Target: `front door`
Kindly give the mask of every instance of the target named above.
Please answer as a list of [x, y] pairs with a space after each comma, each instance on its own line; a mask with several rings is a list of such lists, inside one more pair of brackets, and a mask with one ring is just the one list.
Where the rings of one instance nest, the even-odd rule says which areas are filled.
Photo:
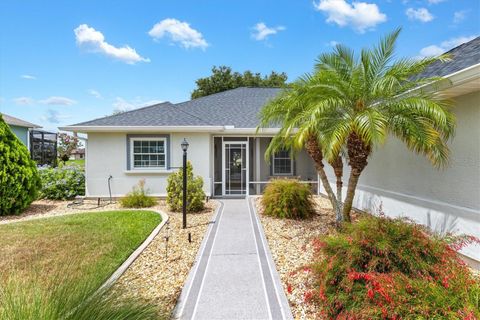
[[247, 142], [242, 141], [238, 142], [228, 142], [224, 142], [223, 163], [223, 196], [247, 195], [248, 175], [247, 169], [248, 167], [248, 152], [247, 148], [248, 148]]

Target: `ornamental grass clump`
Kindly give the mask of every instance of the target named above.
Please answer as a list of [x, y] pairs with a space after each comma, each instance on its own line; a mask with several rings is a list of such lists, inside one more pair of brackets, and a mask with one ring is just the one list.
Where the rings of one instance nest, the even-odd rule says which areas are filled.
[[0, 216], [3, 215], [19, 214], [35, 200], [40, 186], [40, 180], [35, 161], [31, 160], [29, 152], [27, 148], [13, 133], [0, 114]]
[[62, 319], [67, 320], [85, 320], [89, 319], [102, 320], [144, 320], [165, 319], [160, 309], [153, 305], [143, 302], [138, 299], [126, 299], [117, 292], [110, 290], [102, 290], [96, 291], [97, 284], [92, 282], [85, 282], [68, 275], [58, 275], [58, 281], [48, 281], [44, 284], [45, 279], [27, 280], [19, 276], [4, 279], [0, 277], [0, 319], [11, 320], [41, 319], [50, 320]]
[[369, 216], [362, 218], [356, 223], [343, 225], [338, 232], [313, 241], [316, 251], [312, 271], [313, 290], [307, 292], [305, 296], [319, 307], [319, 316], [328, 318], [345, 319], [475, 319], [480, 317], [480, 281], [472, 275], [455, 250], [470, 242], [479, 241], [473, 237], [459, 238], [453, 243], [428, 233], [423, 227], [403, 220]]
[[297, 219], [305, 219], [310, 217], [315, 213], [311, 190], [309, 186], [305, 184], [301, 184], [298, 180], [290, 179], [275, 179], [268, 184], [264, 191], [262, 199], [262, 205], [264, 209], [263, 213], [266, 215], [278, 218]]
[[[187, 166], [187, 207], [186, 205], [187, 212], [198, 212], [204, 209], [204, 201], [206, 196], [203, 190], [203, 179], [199, 176], [194, 176], [192, 163], [188, 161]], [[169, 176], [167, 183], [167, 197], [166, 201], [169, 207], [169, 209], [175, 212], [181, 211], [183, 206], [183, 167], [181, 169]]]
[[148, 190], [145, 189], [145, 180], [141, 179], [137, 185], [133, 187], [133, 190], [124, 197], [120, 201], [121, 206], [127, 208], [142, 208], [151, 207], [157, 204], [156, 199], [148, 195]]

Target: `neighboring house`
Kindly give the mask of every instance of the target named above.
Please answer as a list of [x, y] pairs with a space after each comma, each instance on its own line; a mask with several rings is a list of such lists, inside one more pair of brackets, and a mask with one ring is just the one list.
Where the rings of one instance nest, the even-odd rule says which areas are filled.
[[80, 148], [73, 150], [70, 157], [70, 160], [81, 160], [85, 159], [85, 149], [83, 148]]
[[22, 143], [26, 145], [29, 150], [31, 150], [30, 137], [30, 133], [33, 129], [37, 128], [41, 128], [41, 126], [11, 116], [1, 113], [4, 120], [9, 126], [13, 133], [20, 139]]
[[[272, 177], [296, 177], [323, 192], [323, 187], [317, 185], [317, 175], [312, 162], [305, 152], [300, 152], [293, 160], [287, 152], [280, 152], [266, 162], [264, 157], [267, 146], [278, 128], [268, 128], [257, 131], [258, 113], [267, 102], [278, 94], [280, 89], [266, 88], [239, 88], [177, 104], [168, 102], [61, 128], [67, 131], [88, 133], [86, 148], [86, 195], [92, 197], [107, 197], [109, 191], [108, 178], [112, 176], [111, 185], [113, 196], [123, 196], [141, 179], [146, 179], [146, 184], [152, 195], [165, 196], [168, 175], [182, 165], [182, 151], [180, 145], [185, 137], [189, 143], [188, 156], [193, 165], [195, 173], [203, 178], [206, 195], [227, 197], [259, 194]], [[449, 231], [471, 234], [480, 237], [480, 37], [452, 50], [452, 61], [443, 64], [435, 63], [427, 70], [426, 75], [446, 77], [451, 83], [442, 87], [441, 93], [454, 99], [458, 123], [456, 136], [451, 144], [452, 155], [450, 167], [443, 170], [434, 169], [424, 157], [413, 154], [400, 142], [392, 138], [385, 147], [375, 152], [360, 181], [355, 201], [356, 208], [376, 212], [381, 210], [390, 215], [405, 215], [438, 231]], [[468, 256], [480, 261], [480, 246], [471, 246], [462, 251]], [[348, 178], [348, 167], [344, 175]]]

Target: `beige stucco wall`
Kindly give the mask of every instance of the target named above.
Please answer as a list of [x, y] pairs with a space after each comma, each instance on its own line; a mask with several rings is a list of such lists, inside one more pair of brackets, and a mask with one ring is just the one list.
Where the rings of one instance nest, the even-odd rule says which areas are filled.
[[146, 186], [152, 195], [159, 196], [165, 196], [168, 175], [178, 167], [182, 167], [182, 151], [180, 145], [185, 137], [190, 144], [188, 151], [188, 159], [192, 162], [194, 169], [194, 173], [203, 177], [204, 181], [204, 189], [207, 195], [210, 195], [210, 168], [209, 164], [210, 144], [210, 135], [207, 133], [174, 133], [170, 134], [170, 163], [172, 170], [163, 172], [159, 171], [155, 173], [135, 172], [127, 172], [127, 137], [126, 133], [88, 133], [88, 143], [86, 155], [86, 172], [87, 196], [95, 197], [99, 196], [103, 197], [108, 196], [108, 177], [112, 175], [111, 183], [113, 196], [122, 196], [131, 191], [132, 187], [137, 184], [140, 179], [146, 179]]
[[[455, 98], [455, 106], [454, 111], [457, 117], [457, 129], [456, 134], [450, 145], [452, 154], [450, 164], [447, 168], [439, 170], [432, 167], [424, 157], [411, 153], [398, 139], [392, 138], [382, 147], [374, 152], [367, 167], [361, 177], [355, 199], [355, 206], [360, 209], [374, 212], [378, 212], [381, 205], [386, 213], [393, 216], [407, 216], [440, 232], [452, 232], [470, 234], [480, 237], [480, 91]], [[470, 246], [462, 252], [480, 261], [480, 246]], [[328, 168], [330, 181], [334, 181], [332, 171]]]

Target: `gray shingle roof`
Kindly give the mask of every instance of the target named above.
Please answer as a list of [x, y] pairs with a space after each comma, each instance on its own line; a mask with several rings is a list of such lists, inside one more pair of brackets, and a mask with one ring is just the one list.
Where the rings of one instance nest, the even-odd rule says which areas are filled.
[[1, 113], [2, 116], [4, 120], [7, 124], [21, 127], [30, 128], [41, 128], [41, 126], [31, 123], [15, 117], [7, 115], [8, 114]]
[[76, 124], [73, 126], [177, 126], [200, 125], [207, 125], [209, 124], [180, 110], [169, 102], [165, 102], [117, 114]]
[[230, 125], [239, 128], [256, 128], [259, 122], [258, 118], [258, 114], [262, 107], [279, 93], [281, 89], [277, 88], [250, 88], [242, 87], [176, 104], [167, 102], [130, 111], [73, 125], [71, 126], [225, 126]]
[[437, 61], [428, 66], [424, 72], [418, 76], [423, 77], [440, 77], [445, 76], [464, 69], [474, 65], [480, 63], [480, 36], [472, 40], [452, 49], [446, 53], [450, 55], [451, 61], [445, 62]]

